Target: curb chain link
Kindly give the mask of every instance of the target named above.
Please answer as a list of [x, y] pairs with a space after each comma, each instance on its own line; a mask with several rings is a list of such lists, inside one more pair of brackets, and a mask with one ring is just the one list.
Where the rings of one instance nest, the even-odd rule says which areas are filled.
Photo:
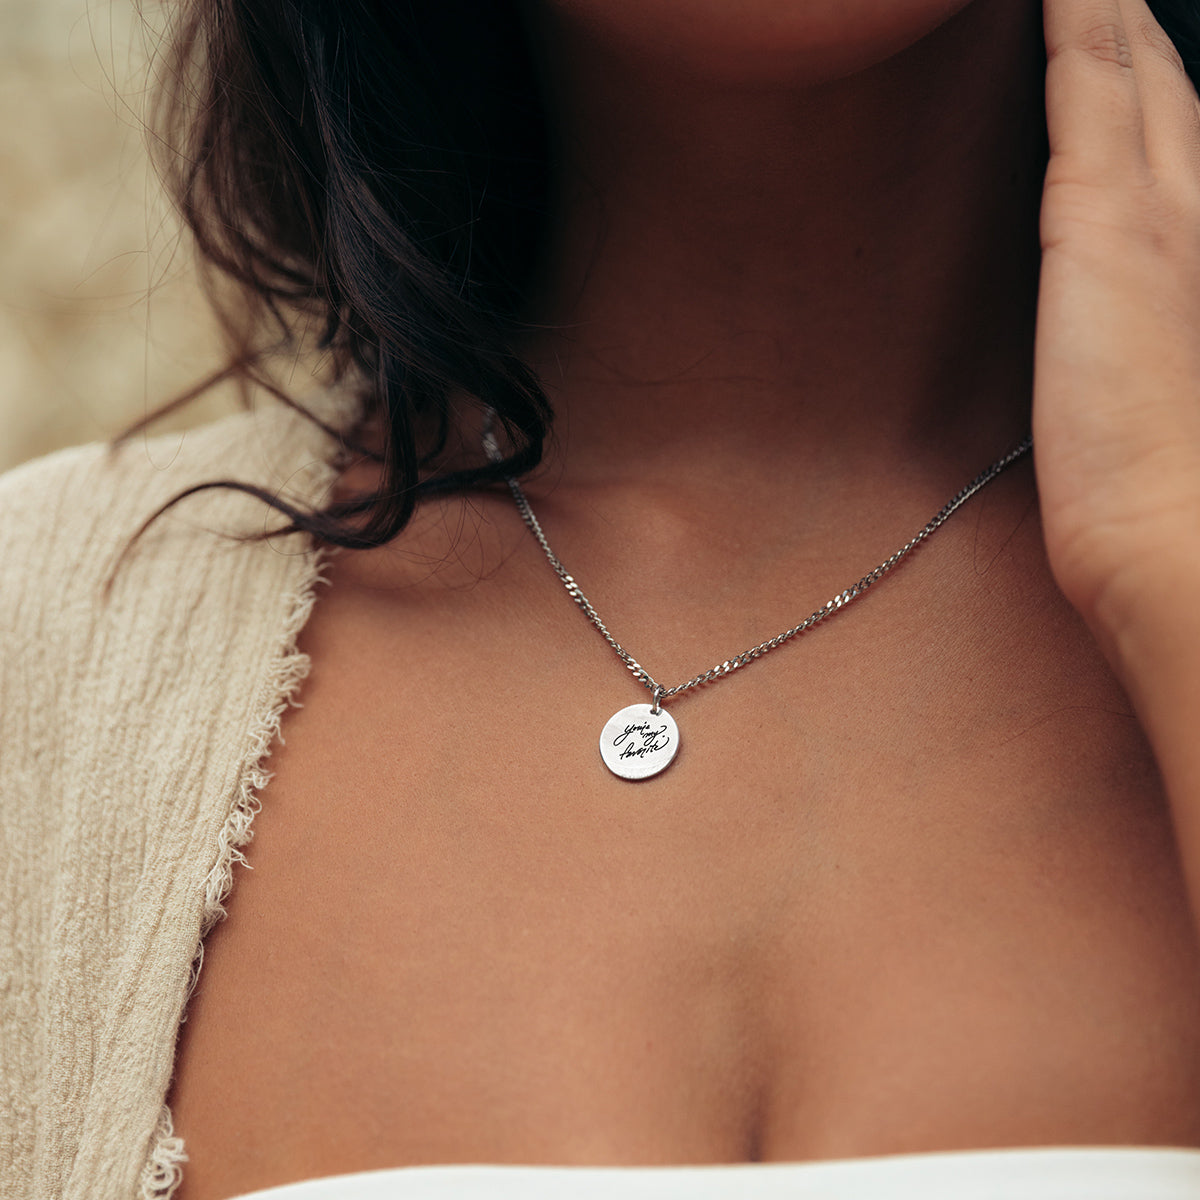
[[[968, 500], [1031, 449], [1033, 436], [1027, 435], [1018, 445], [983, 471], [946, 504], [926, 525], [898, 550], [855, 583], [841, 592], [796, 625], [673, 687], [665, 687], [617, 641], [573, 577], [565, 568], [551, 547], [541, 526], [516, 478], [506, 475], [505, 480], [524, 522], [572, 599], [636, 679], [654, 694], [653, 712], [657, 713], [663, 700], [722, 678], [754, 662], [844, 608], [897, 566], [914, 549], [932, 535]], [[499, 462], [502, 456], [494, 434], [491, 411], [482, 438], [485, 452], [492, 463]]]

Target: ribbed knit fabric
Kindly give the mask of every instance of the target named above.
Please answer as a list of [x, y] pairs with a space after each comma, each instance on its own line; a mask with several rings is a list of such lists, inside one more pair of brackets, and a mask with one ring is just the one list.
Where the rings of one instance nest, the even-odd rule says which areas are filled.
[[326, 434], [278, 404], [181, 435], [135, 440], [115, 453], [100, 445], [72, 449], [19, 468], [0, 479], [0, 1192], [6, 1200], [123, 1200], [168, 1196], [177, 1184], [179, 1151], [165, 1106], [178, 1028], [202, 936], [218, 915], [265, 776], [264, 764], [282, 713], [308, 669], [295, 641], [313, 602], [321, 562], [305, 537], [246, 543], [221, 534], [256, 532], [283, 521], [259, 501], [225, 490], [191, 496], [154, 523], [103, 591], [117, 554], [147, 517], [182, 488], [220, 478], [256, 483], [302, 504], [320, 503], [333, 477]]

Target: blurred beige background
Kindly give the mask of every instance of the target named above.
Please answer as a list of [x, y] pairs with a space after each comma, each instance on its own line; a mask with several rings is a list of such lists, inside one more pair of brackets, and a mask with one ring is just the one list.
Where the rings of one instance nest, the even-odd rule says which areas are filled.
[[[141, 125], [146, 66], [155, 37], [144, 29], [131, 0], [0, 0], [0, 470], [67, 444], [107, 437], [217, 366], [222, 361], [213, 325], [191, 272], [191, 254], [149, 169]], [[233, 403], [229, 394], [211, 397], [164, 428], [205, 419]], [[154, 18], [155, 0], [145, 0], [147, 10]]]

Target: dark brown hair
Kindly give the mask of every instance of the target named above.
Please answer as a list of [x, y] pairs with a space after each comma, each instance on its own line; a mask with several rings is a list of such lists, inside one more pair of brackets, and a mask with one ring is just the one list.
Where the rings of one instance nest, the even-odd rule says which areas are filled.
[[[293, 403], [271, 377], [271, 364], [307, 350], [322, 353], [327, 378], [358, 389], [377, 428], [383, 482], [376, 495], [305, 514], [240, 481], [213, 481], [250, 492], [284, 512], [291, 524], [332, 543], [356, 547], [382, 544], [404, 527], [422, 493], [479, 486], [537, 465], [551, 413], [535, 376], [512, 350], [537, 253], [546, 207], [547, 153], [541, 100], [514, 3], [454, 0], [180, 0], [162, 59], [150, 124], [158, 168], [194, 239], [206, 285], [230, 344], [230, 365], [208, 382], [235, 375]], [[463, 405], [491, 407], [511, 452], [503, 463], [437, 468]]]

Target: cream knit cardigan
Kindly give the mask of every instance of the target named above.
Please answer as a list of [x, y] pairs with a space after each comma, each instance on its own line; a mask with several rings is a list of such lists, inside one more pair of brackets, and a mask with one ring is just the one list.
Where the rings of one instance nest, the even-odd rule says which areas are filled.
[[236, 541], [215, 531], [247, 533], [282, 522], [260, 501], [229, 491], [206, 491], [184, 501], [153, 524], [102, 594], [116, 555], [156, 507], [189, 485], [224, 478], [256, 483], [302, 504], [319, 503], [333, 480], [328, 436], [282, 406], [274, 404], [183, 435], [136, 439], [115, 453], [100, 445], [67, 450], [0, 477], [0, 1195], [6, 1200], [126, 1200], [169, 1197], [177, 1185], [182, 1151], [164, 1102], [171, 1076], [176, 1037], [205, 932], [219, 916], [267, 774], [264, 766], [282, 714], [308, 670], [295, 642], [312, 605], [321, 562], [306, 536], [263, 542]]

